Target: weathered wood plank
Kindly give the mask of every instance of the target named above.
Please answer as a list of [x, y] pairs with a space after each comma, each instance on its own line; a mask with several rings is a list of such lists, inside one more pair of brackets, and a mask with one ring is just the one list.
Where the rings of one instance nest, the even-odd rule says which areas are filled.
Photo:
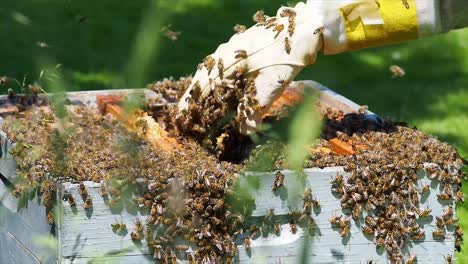
[[20, 263], [37, 264], [41, 263], [39, 259], [34, 256], [17, 238], [6, 229], [0, 225], [0, 263]]

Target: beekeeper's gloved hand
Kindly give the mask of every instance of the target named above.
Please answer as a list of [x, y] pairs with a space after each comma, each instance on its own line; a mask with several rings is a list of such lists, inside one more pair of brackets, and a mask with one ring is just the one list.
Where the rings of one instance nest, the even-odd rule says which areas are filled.
[[[188, 108], [188, 98], [194, 85], [201, 85], [202, 96], [206, 96], [216, 83], [220, 83], [223, 76], [225, 81], [231, 81], [236, 75], [232, 73], [240, 66], [248, 68], [247, 78], [254, 78], [257, 91], [257, 97], [260, 107], [251, 112], [244, 112], [246, 119], [240, 125], [241, 133], [247, 133], [255, 131], [263, 116], [272, 104], [304, 66], [315, 63], [317, 52], [321, 51], [326, 54], [334, 54], [346, 51], [381, 45], [390, 44], [448, 31], [452, 29], [468, 26], [468, 18], [464, 13], [468, 5], [467, 0], [446, 0], [442, 1], [426, 0], [309, 0], [307, 4], [299, 3], [293, 8], [281, 7], [274, 18], [259, 19], [259, 23], [244, 32], [234, 35], [227, 43], [223, 44], [205, 61], [205, 65], [197, 71], [189, 88], [180, 100], [179, 107], [181, 114]], [[246, 54], [239, 56], [238, 50], [245, 50]], [[220, 69], [225, 69], [220, 76]]]

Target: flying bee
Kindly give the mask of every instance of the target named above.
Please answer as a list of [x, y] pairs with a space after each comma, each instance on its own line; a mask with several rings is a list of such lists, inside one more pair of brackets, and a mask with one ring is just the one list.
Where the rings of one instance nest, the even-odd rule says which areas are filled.
[[448, 254], [445, 256], [444, 257], [446, 264], [451, 264], [453, 263], [453, 259], [452, 255]]
[[236, 59], [245, 59], [249, 56], [248, 55], [246, 50], [237, 50], [233, 53], [237, 54], [235, 56]]
[[237, 34], [242, 33], [244, 33], [246, 30], [246, 26], [244, 25], [236, 24], [233, 29], [234, 29], [234, 30]]
[[279, 36], [284, 29], [284, 25], [282, 24], [278, 24], [274, 26], [273, 32], [277, 32], [277, 35], [276, 33], [275, 38]]
[[326, 29], [324, 28], [326, 27], [322, 26], [318, 28], [313, 32], [315, 35], [316, 35], [320, 33], [321, 34], [323, 34], [324, 30]]
[[291, 52], [291, 45], [290, 41], [288, 37], [285, 37], [285, 50], [287, 54], [290, 54]]
[[445, 238], [445, 231], [442, 229], [437, 229], [433, 231], [432, 234], [432, 235], [434, 239], [438, 239]]
[[48, 212], [47, 217], [48, 223], [49, 225], [53, 225], [54, 223], [54, 215], [52, 210]]
[[400, 67], [396, 65], [391, 65], [389, 69], [392, 74], [392, 78], [403, 77], [405, 75], [405, 71]]
[[204, 65], [207, 70], [208, 70], [208, 75], [210, 74], [216, 63], [216, 60], [211, 56], [207, 56], [204, 60]]
[[410, 4], [409, 6], [408, 0], [402, 0], [402, 2], [406, 9], [410, 9]]
[[276, 172], [275, 179], [273, 185], [272, 190], [275, 191], [282, 187], [284, 184], [285, 179], [285, 175], [279, 170]]
[[252, 18], [254, 22], [259, 24], [262, 25], [266, 22], [266, 17], [263, 10], [260, 10], [258, 11], [254, 14]]
[[108, 196], [108, 194], [104, 183], [101, 183], [100, 187], [100, 191], [99, 191], [101, 196], [104, 198], [107, 198]]
[[87, 210], [91, 209], [93, 205], [92, 198], [90, 195], [88, 195], [85, 200], [85, 202], [83, 206], [85, 210]]
[[249, 237], [246, 237], [243, 242], [243, 244], [245, 248], [247, 251], [251, 249], [251, 242]]

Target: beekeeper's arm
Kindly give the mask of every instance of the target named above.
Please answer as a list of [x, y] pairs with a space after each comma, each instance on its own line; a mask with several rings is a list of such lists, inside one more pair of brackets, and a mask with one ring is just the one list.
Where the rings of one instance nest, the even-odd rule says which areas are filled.
[[[468, 0], [349, 0], [310, 0], [306, 3], [300, 3], [292, 8], [281, 7], [276, 16], [263, 22], [260, 15], [260, 22], [242, 33], [235, 34], [227, 43], [220, 45], [211, 57], [216, 64], [210, 69], [209, 63], [196, 72], [191, 85], [182, 98], [179, 104], [180, 114], [188, 107], [187, 99], [190, 95], [190, 91], [196, 83], [202, 87], [202, 95], [206, 95], [214, 87], [214, 83], [220, 83], [221, 79], [232, 82], [235, 75], [233, 72], [240, 66], [248, 69], [247, 76], [255, 80], [258, 101], [261, 107], [251, 111], [245, 111], [246, 121], [239, 126], [242, 133], [255, 131], [263, 115], [280, 95], [289, 82], [293, 80], [303, 67], [314, 63], [318, 52], [321, 51], [325, 54], [335, 54], [347, 51], [382, 45], [390, 44], [433, 35], [468, 26]], [[248, 53], [246, 58], [235, 57], [237, 50], [244, 50]], [[224, 74], [220, 75], [217, 67], [221, 58], [223, 63]]]

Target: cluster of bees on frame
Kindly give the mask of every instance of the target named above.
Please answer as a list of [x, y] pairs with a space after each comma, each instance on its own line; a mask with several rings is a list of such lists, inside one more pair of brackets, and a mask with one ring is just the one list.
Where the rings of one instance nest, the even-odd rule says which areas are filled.
[[[360, 224], [363, 234], [373, 239], [377, 249], [385, 249], [392, 261], [398, 262], [415, 263], [417, 257], [413, 255], [404, 256], [401, 249], [408, 248], [409, 241], [418, 242], [427, 239], [425, 230], [431, 228], [432, 240], [441, 241], [451, 236], [455, 237], [456, 249], [460, 250], [463, 233], [454, 217], [455, 203], [464, 201], [461, 183], [463, 162], [453, 147], [438, 141], [416, 130], [404, 127], [397, 127], [397, 131], [392, 133], [373, 132], [369, 131], [361, 135], [355, 134], [351, 136], [338, 132], [338, 138], [342, 141], [365, 145], [369, 148], [358, 150], [355, 155], [343, 156], [332, 153], [314, 153], [310, 158], [308, 167], [344, 166], [350, 174], [347, 178], [338, 175], [332, 179], [332, 192], [339, 196], [342, 209], [344, 215], [335, 216], [329, 219], [331, 225], [341, 227], [340, 236], [349, 235], [348, 222], [352, 219], [358, 223], [364, 218], [364, 222]], [[434, 186], [440, 189], [440, 193], [436, 195], [437, 199], [444, 207], [442, 215], [433, 215], [431, 207], [421, 205], [436, 191]], [[430, 180], [431, 184], [421, 184], [421, 177], [416, 173], [424, 168], [426, 172], [426, 177]], [[446, 263], [451, 263], [452, 257], [448, 254]], [[323, 140], [321, 146], [328, 146], [327, 141]], [[435, 227], [431, 226], [432, 219], [436, 220]]]

